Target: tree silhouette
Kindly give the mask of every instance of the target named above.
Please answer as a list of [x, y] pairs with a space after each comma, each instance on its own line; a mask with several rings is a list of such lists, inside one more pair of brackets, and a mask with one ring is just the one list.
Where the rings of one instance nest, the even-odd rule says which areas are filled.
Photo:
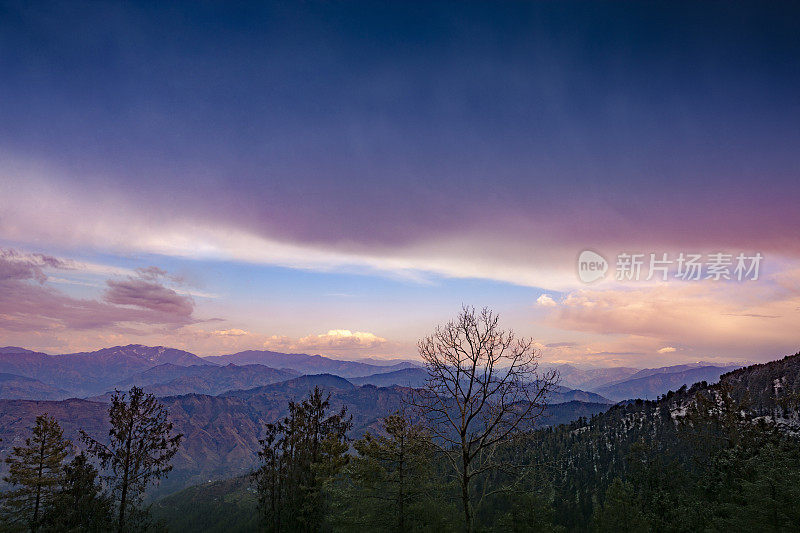
[[475, 510], [487, 495], [504, 489], [500, 487], [482, 491], [477, 498], [473, 486], [478, 477], [505, 466], [494, 459], [498, 446], [511, 440], [521, 432], [532, 429], [546, 406], [546, 398], [557, 382], [556, 371], [538, 373], [538, 354], [531, 339], [517, 338], [513, 332], [500, 329], [498, 315], [486, 308], [477, 313], [474, 308], [464, 307], [456, 319], [436, 328], [435, 332], [419, 342], [419, 351], [428, 374], [425, 384], [414, 396], [411, 401], [443, 448], [459, 481], [466, 531], [472, 531]]
[[31, 531], [35, 532], [39, 528], [43, 511], [50, 506], [63, 478], [63, 463], [70, 447], [70, 442], [64, 439], [62, 429], [54, 418], [45, 414], [38, 416], [30, 438], [26, 438], [24, 446], [14, 447], [12, 453], [6, 460], [9, 467], [9, 474], [3, 479], [15, 488], [4, 495], [4, 513], [9, 521], [27, 524]]
[[168, 420], [167, 411], [152, 394], [145, 394], [141, 388], [133, 386], [127, 394], [116, 391], [112, 398], [112, 404], [109, 410], [111, 426], [108, 445], [95, 440], [81, 430], [82, 439], [87, 445], [87, 452], [98, 458], [103, 468], [112, 472], [106, 478], [112, 486], [112, 494], [117, 504], [117, 528], [120, 533], [127, 530], [126, 518], [131, 510], [136, 509], [147, 486], [152, 481], [158, 481], [172, 469], [171, 460], [176, 453], [183, 436], [182, 434], [172, 435], [173, 424]]

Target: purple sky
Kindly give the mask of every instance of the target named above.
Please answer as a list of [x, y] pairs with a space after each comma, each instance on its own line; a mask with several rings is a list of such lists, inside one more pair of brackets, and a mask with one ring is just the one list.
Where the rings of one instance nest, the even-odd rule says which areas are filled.
[[[800, 12], [794, 4], [726, 3], [344, 3], [265, 4], [257, 9], [226, 4], [89, 5], [0, 2], [0, 246], [0, 342], [53, 351], [93, 348], [128, 341], [174, 345], [205, 354], [256, 347], [350, 355], [414, 355], [414, 340], [457, 312], [461, 303], [494, 306], [518, 332], [536, 337], [547, 359], [584, 363], [646, 365], [685, 359], [764, 360], [796, 351], [800, 294]], [[581, 284], [575, 273], [576, 256], [584, 248], [599, 251], [612, 262], [620, 251], [764, 254], [762, 277], [747, 283], [617, 283]]]

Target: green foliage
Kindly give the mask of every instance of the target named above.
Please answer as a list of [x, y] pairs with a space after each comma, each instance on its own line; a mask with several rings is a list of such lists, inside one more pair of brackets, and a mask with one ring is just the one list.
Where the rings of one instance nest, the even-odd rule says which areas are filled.
[[97, 441], [81, 431], [82, 438], [87, 445], [87, 452], [99, 460], [103, 468], [111, 472], [106, 477], [112, 488], [112, 495], [117, 507], [117, 529], [121, 532], [150, 527], [146, 511], [140, 508], [143, 493], [150, 482], [159, 480], [171, 470], [171, 459], [176, 454], [183, 434], [172, 435], [173, 424], [168, 420], [167, 411], [152, 394], [145, 394], [140, 387], [132, 387], [128, 394], [117, 392], [113, 395], [109, 415], [111, 426], [108, 445]]
[[264, 528], [269, 531], [318, 531], [325, 521], [328, 504], [323, 489], [326, 483], [337, 474], [347, 462], [346, 453], [348, 449], [346, 434], [352, 425], [351, 418], [346, 417], [345, 407], [338, 413], [328, 416], [329, 397], [324, 397], [319, 387], [315, 387], [307, 399], [299, 403], [289, 402], [289, 415], [277, 424], [268, 424], [260, 453], [263, 465], [253, 474], [259, 495], [259, 509]]
[[523, 533], [552, 533], [564, 531], [563, 527], [554, 525], [555, 513], [549, 498], [534, 491], [510, 496], [511, 509], [497, 520], [495, 529], [502, 532]]
[[13, 524], [23, 524], [34, 533], [40, 526], [44, 511], [52, 505], [59, 487], [63, 479], [63, 463], [70, 447], [70, 442], [64, 439], [62, 429], [54, 418], [44, 414], [37, 417], [31, 437], [26, 438], [24, 446], [14, 447], [12, 453], [6, 460], [10, 472], [3, 480], [15, 487], [3, 495], [3, 512], [5, 520]]
[[155, 502], [152, 507], [153, 516], [165, 523], [169, 531], [176, 532], [233, 533], [244, 533], [258, 530], [259, 520], [257, 505], [257, 495], [249, 476], [241, 477], [206, 483], [191, 487]]
[[358, 455], [352, 457], [342, 474], [330, 482], [329, 490], [333, 495], [334, 523], [340, 531], [385, 531], [389, 532], [420, 531], [438, 531], [451, 528], [447, 511], [452, 511], [452, 505], [443, 497], [446, 493], [434, 470], [437, 451], [430, 437], [420, 425], [416, 425], [398, 412], [383, 419], [380, 434], [367, 433], [352, 445]]
[[616, 477], [605, 493], [603, 505], [597, 509], [594, 522], [597, 531], [612, 533], [618, 532], [622, 533], [647, 532], [648, 528], [643, 516], [636, 503], [634, 491], [630, 483], [625, 482]]
[[111, 528], [114, 518], [111, 498], [104, 492], [98, 482], [98, 471], [87, 459], [82, 452], [64, 467], [64, 476], [59, 490], [56, 494], [52, 505], [46, 512], [42, 522], [42, 530], [50, 532], [84, 532], [89, 533], [107, 531]]

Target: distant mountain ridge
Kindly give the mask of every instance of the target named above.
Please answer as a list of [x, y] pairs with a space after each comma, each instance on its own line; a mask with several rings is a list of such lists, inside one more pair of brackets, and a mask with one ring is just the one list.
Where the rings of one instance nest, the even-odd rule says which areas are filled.
[[[94, 397], [136, 384], [159, 396], [166, 396], [193, 393], [219, 394], [228, 390], [246, 389], [270, 384], [301, 375], [330, 374], [343, 377], [358, 385], [419, 387], [423, 385], [427, 376], [426, 371], [413, 362], [400, 360], [394, 362], [370, 358], [354, 361], [335, 359], [321, 355], [289, 354], [264, 350], [250, 350], [227, 355], [200, 357], [187, 351], [161, 346], [150, 347], [136, 344], [85, 352], [51, 355], [15, 346], [0, 347], [0, 372], [21, 377], [0, 390], [0, 398], [57, 399], [69, 397]], [[572, 365], [558, 365], [561, 386], [584, 393], [554, 394], [553, 401], [564, 402], [574, 400], [600, 403], [636, 398], [654, 398], [670, 389], [699, 380], [715, 381], [722, 373], [732, 370], [736, 366], [691, 363], [650, 369], [623, 367], [581, 369]]]
[[566, 364], [550, 367], [559, 373], [560, 384], [573, 389], [592, 390], [597, 387], [606, 385], [612, 382], [619, 381], [626, 379], [640, 370], [640, 369], [629, 367], [615, 367], [582, 369], [572, 365]]
[[145, 391], [160, 397], [193, 393], [217, 395], [230, 390], [247, 389], [288, 380], [298, 376], [297, 372], [287, 370], [280, 370], [260, 365], [235, 365], [231, 363], [225, 366], [211, 365], [194, 365], [186, 367], [170, 364], [158, 365], [117, 384], [114, 388], [120, 390], [127, 390], [134, 385], [142, 387]]
[[45, 400], [59, 400], [68, 398], [70, 396], [69, 392], [47, 384], [33, 378], [12, 374], [0, 373], [0, 398], [7, 399], [25, 399], [34, 396], [38, 399]]
[[643, 399], [655, 399], [659, 396], [665, 394], [670, 390], [678, 390], [681, 386], [703, 381], [711, 383], [718, 381], [722, 375], [740, 367], [736, 366], [721, 367], [713, 366], [704, 366], [697, 368], [691, 367], [675, 372], [669, 372], [664, 369], [656, 369], [652, 372], [642, 371], [635, 374], [632, 378], [609, 385], [594, 389], [595, 392], [612, 400], [619, 401], [638, 398]]
[[397, 370], [415, 367], [412, 363], [404, 362], [388, 365], [378, 365], [361, 362], [333, 359], [320, 355], [298, 354], [289, 354], [264, 350], [249, 350], [232, 354], [206, 357], [205, 359], [213, 363], [225, 365], [231, 363], [239, 365], [246, 364], [259, 364], [278, 369], [288, 369], [296, 371], [302, 374], [311, 374], [330, 373], [347, 378], [360, 377]]
[[10, 352], [0, 348], [0, 373], [8, 373], [35, 379], [57, 388], [63, 389], [75, 396], [84, 396], [103, 393], [107, 387], [134, 374], [163, 363], [170, 363], [183, 366], [214, 364], [188, 352], [162, 346], [152, 347], [132, 344], [101, 349], [96, 351], [54, 355], [11, 347]]
[[368, 384], [380, 387], [385, 386], [398, 385], [415, 388], [423, 386], [428, 376], [427, 370], [421, 368], [406, 368], [387, 372], [383, 372], [362, 377], [352, 378], [349, 380], [356, 385], [363, 385]]

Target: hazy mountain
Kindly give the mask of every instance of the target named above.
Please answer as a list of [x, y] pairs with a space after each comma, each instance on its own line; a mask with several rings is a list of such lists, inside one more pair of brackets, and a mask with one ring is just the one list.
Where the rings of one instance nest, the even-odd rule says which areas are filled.
[[258, 396], [277, 395], [289, 398], [300, 398], [306, 395], [317, 386], [330, 392], [339, 391], [349, 391], [358, 388], [348, 380], [332, 374], [319, 374], [315, 375], [305, 375], [278, 383], [244, 390], [233, 390], [220, 395], [224, 396], [248, 399]]
[[50, 355], [12, 347], [11, 351], [0, 351], [0, 372], [32, 378], [54, 387], [68, 391], [75, 396], [84, 396], [103, 393], [120, 381], [157, 365], [167, 363], [178, 365], [207, 365], [214, 364], [186, 351], [163, 347], [150, 347], [138, 345], [112, 347], [90, 352], [84, 352], [59, 355]]
[[[428, 376], [427, 370], [420, 368], [411, 368], [356, 378], [350, 378], [349, 381], [356, 385], [372, 385], [380, 387], [396, 385], [415, 388], [423, 386]], [[574, 401], [587, 402], [592, 402], [600, 404], [611, 404], [615, 402], [598, 394], [579, 390], [575, 390], [559, 385], [548, 397], [548, 403], [554, 404]]]
[[706, 381], [710, 383], [718, 381], [721, 375], [738, 367], [726, 367], [706, 366], [697, 368], [690, 368], [674, 372], [663, 372], [658, 368], [656, 372], [639, 377], [630, 379], [594, 389], [599, 394], [615, 401], [620, 401], [633, 398], [650, 399], [655, 399], [660, 395], [666, 394], [670, 390], [676, 390], [685, 385], [690, 385], [697, 382]]
[[554, 367], [559, 374], [561, 385], [572, 389], [591, 390], [618, 381], [626, 379], [636, 373], [639, 369], [627, 367], [620, 367], [598, 368], [582, 369], [569, 364], [565, 364]]
[[230, 364], [225, 366], [207, 365], [194, 365], [186, 367], [172, 364], [163, 364], [149, 369], [117, 384], [116, 389], [126, 390], [135, 385], [142, 387], [148, 392], [158, 396], [168, 396], [193, 393], [216, 395], [233, 389], [247, 389], [288, 380], [297, 376], [296, 372], [289, 370], [279, 370], [260, 365], [239, 365]]
[[385, 372], [363, 377], [351, 378], [350, 381], [356, 385], [363, 385], [368, 384], [380, 387], [384, 386], [399, 385], [409, 387], [421, 387], [425, 382], [428, 376], [427, 370], [420, 368], [407, 368], [405, 369], [397, 370], [390, 372]]
[[149, 363], [153, 366], [166, 363], [184, 366], [195, 365], [208, 365], [213, 363], [192, 353], [182, 350], [160, 346], [153, 347], [136, 344], [131, 345], [110, 347], [91, 352], [81, 352], [60, 356], [72, 358], [88, 357], [97, 362], [107, 361], [116, 362], [124, 358], [130, 358]]
[[14, 354], [35, 353], [34, 351], [19, 347], [9, 346], [0, 347], [0, 353], [10, 354]]
[[404, 362], [386, 366], [359, 362], [333, 359], [319, 355], [297, 354], [290, 354], [268, 351], [251, 350], [233, 354], [207, 357], [204, 359], [217, 364], [225, 365], [232, 363], [239, 365], [248, 364], [260, 364], [273, 368], [294, 370], [301, 374], [313, 374], [328, 373], [347, 378], [367, 376], [380, 373], [414, 367], [412, 363]]
[[382, 367], [389, 366], [393, 366], [405, 363], [413, 367], [422, 367], [422, 362], [418, 360], [398, 358], [393, 358], [385, 359], [378, 357], [354, 357], [347, 360], [369, 364]]
[[35, 379], [17, 375], [4, 373], [0, 373], [0, 399], [18, 399], [35, 398], [45, 400], [58, 400], [67, 398], [70, 396], [69, 392], [52, 386]]
[[602, 404], [607, 406], [615, 402], [601, 395], [591, 392], [573, 389], [561, 386], [557, 386], [554, 391], [549, 394], [547, 403], [554, 404], [566, 403], [576, 401], [580, 402]]
[[[742, 364], [732, 363], [727, 363], [717, 364], [705, 362], [699, 362], [695, 363], [691, 363], [640, 370], [626, 379], [635, 379], [660, 374], [669, 374], [683, 372], [706, 367], [716, 367], [732, 369], [739, 368], [743, 366]], [[614, 383], [609, 383], [610, 385]]]

